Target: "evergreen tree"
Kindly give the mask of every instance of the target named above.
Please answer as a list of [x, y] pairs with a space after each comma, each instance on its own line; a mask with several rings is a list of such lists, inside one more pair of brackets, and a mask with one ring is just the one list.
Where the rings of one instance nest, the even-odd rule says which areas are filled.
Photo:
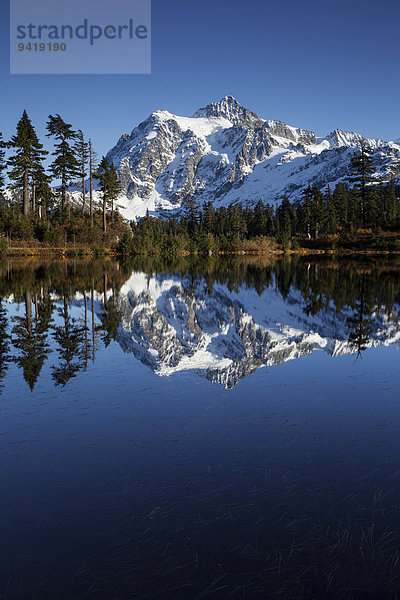
[[50, 115], [47, 124], [48, 137], [54, 136], [55, 140], [55, 150], [52, 154], [55, 158], [53, 162], [50, 166], [50, 171], [55, 178], [61, 179], [61, 208], [63, 212], [67, 204], [67, 186], [70, 179], [74, 179], [80, 176], [80, 166], [77, 158], [75, 148], [70, 143], [76, 139], [77, 133], [72, 129], [72, 125], [67, 123], [57, 114], [56, 116]]
[[85, 141], [84, 135], [82, 130], [78, 130], [76, 136], [77, 140], [74, 146], [74, 150], [76, 154], [79, 165], [79, 180], [81, 185], [82, 195], [82, 214], [85, 210], [86, 200], [86, 181], [88, 164], [90, 161], [90, 155], [89, 143]]
[[348, 190], [348, 225], [347, 230], [350, 236], [354, 235], [354, 232], [361, 227], [363, 227], [361, 204], [362, 200], [360, 196], [358, 188], [355, 187]]
[[189, 194], [184, 200], [182, 204], [183, 212], [187, 225], [189, 234], [192, 235], [197, 231], [200, 219], [199, 210], [199, 206], [194, 196]]
[[114, 217], [115, 213], [114, 206], [116, 200], [121, 191], [121, 185], [118, 176], [117, 172], [113, 163], [111, 163], [110, 166], [108, 182], [108, 200], [110, 204], [111, 208], [111, 220], [114, 224]]
[[85, 328], [79, 327], [76, 320], [69, 317], [67, 296], [64, 296], [63, 307], [58, 309], [58, 313], [63, 321], [63, 325], [55, 326], [53, 336], [58, 346], [58, 350], [59, 364], [52, 366], [52, 376], [56, 386], [61, 385], [63, 386], [81, 370], [82, 366], [79, 362], [82, 353], [81, 351], [82, 333], [85, 333]]
[[111, 163], [103, 156], [94, 177], [100, 181], [100, 187], [103, 197], [103, 232], [106, 233], [107, 229], [106, 214], [108, 204], [111, 208], [112, 218], [113, 220], [114, 208], [114, 203], [120, 191], [120, 185], [117, 173], [113, 164]]
[[290, 242], [292, 234], [291, 213], [291, 206], [290, 202], [286, 196], [283, 199], [282, 204], [278, 207], [277, 212], [278, 238], [278, 242], [283, 245], [284, 249], [290, 246]]
[[344, 230], [347, 230], [349, 226], [349, 206], [348, 191], [343, 183], [339, 183], [335, 188], [332, 194], [332, 202], [334, 209], [338, 227]]
[[14, 317], [15, 325], [12, 331], [15, 336], [14, 343], [15, 348], [20, 350], [19, 356], [15, 357], [14, 361], [23, 371], [23, 376], [31, 391], [33, 390], [49, 351], [46, 339], [46, 335], [48, 324], [51, 318], [51, 312], [49, 317], [42, 320], [37, 312], [33, 320], [32, 311], [32, 295], [28, 290], [25, 294], [25, 318], [21, 317]]
[[309, 240], [311, 237], [311, 232], [312, 210], [312, 190], [310, 185], [302, 192], [302, 200], [299, 207], [298, 212], [298, 217], [299, 231], [306, 235]]
[[325, 200], [323, 195], [321, 191], [314, 185], [311, 190], [311, 225], [312, 233], [313, 237], [317, 239], [319, 236], [320, 231], [324, 229], [326, 219]]
[[266, 206], [267, 222], [267, 235], [271, 236], [275, 235], [276, 224], [275, 222], [274, 209], [272, 205], [267, 204]]
[[366, 193], [365, 214], [365, 221], [363, 221], [363, 226], [372, 227], [374, 230], [379, 229], [385, 224], [385, 218], [384, 211], [380, 202], [379, 193], [379, 189], [375, 186], [368, 186]]
[[372, 180], [371, 174], [372, 172], [372, 163], [371, 152], [366, 143], [362, 142], [360, 147], [360, 151], [355, 153], [351, 159], [352, 175], [352, 179], [355, 183], [359, 193], [360, 201], [360, 208], [362, 227], [365, 228], [367, 224], [367, 213], [368, 209], [367, 205], [368, 201], [368, 185]]
[[228, 234], [232, 241], [236, 242], [242, 239], [246, 233], [246, 226], [242, 207], [240, 203], [236, 204], [230, 204], [228, 207], [228, 222], [229, 232]]
[[227, 232], [228, 228], [228, 212], [226, 208], [227, 207], [220, 207], [217, 212], [216, 210], [217, 234], [221, 236], [225, 236]]
[[23, 213], [26, 217], [30, 212], [29, 189], [29, 185], [32, 173], [41, 168], [41, 162], [47, 153], [43, 150], [43, 146], [39, 141], [33, 126], [25, 110], [17, 126], [17, 133], [10, 139], [9, 146], [16, 150], [15, 155], [8, 160], [8, 165], [12, 167], [8, 177], [15, 182], [13, 187], [17, 189], [22, 189], [23, 197]]
[[42, 164], [38, 163], [32, 171], [31, 176], [31, 203], [32, 213], [35, 217], [36, 211], [36, 205], [38, 201], [40, 201], [39, 208], [40, 216], [42, 216], [44, 205], [46, 208], [52, 197], [52, 190], [50, 186], [50, 177], [48, 177]]
[[202, 220], [202, 225], [206, 233], [210, 233], [215, 234], [216, 218], [215, 210], [211, 201], [204, 203], [203, 207]]
[[35, 187], [35, 197], [38, 208], [39, 218], [47, 218], [49, 207], [53, 200], [54, 196], [52, 187], [50, 185], [50, 177], [45, 173], [44, 169], [37, 169], [33, 174], [34, 183]]
[[382, 204], [384, 208], [384, 221], [387, 226], [393, 226], [395, 223], [399, 215], [399, 199], [397, 198], [395, 186], [393, 177], [389, 184], [381, 191], [381, 195], [383, 199]]
[[260, 199], [257, 203], [254, 209], [254, 235], [258, 236], [261, 235], [267, 235], [267, 214], [266, 209], [262, 200]]
[[329, 185], [328, 185], [325, 196], [326, 210], [326, 229], [327, 233], [331, 234], [335, 234], [337, 232], [338, 226], [335, 203]]

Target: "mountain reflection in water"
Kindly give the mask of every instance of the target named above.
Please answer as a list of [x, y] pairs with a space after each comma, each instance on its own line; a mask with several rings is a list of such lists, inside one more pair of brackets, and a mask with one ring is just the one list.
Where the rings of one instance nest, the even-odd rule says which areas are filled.
[[65, 386], [73, 378], [85, 372], [89, 362], [96, 360], [96, 350], [101, 346], [108, 347], [113, 340], [160, 376], [167, 376], [183, 370], [193, 370], [199, 375], [230, 389], [240, 380], [265, 365], [271, 366], [306, 356], [319, 349], [331, 355], [353, 354], [356, 360], [367, 348], [383, 345], [397, 346], [400, 341], [400, 265], [371, 264], [367, 261], [292, 259], [269, 261], [256, 257], [244, 258], [210, 258], [178, 261], [174, 264], [145, 260], [122, 264], [106, 261], [68, 261], [43, 264], [2, 263], [0, 285], [0, 379], [2, 388], [11, 362], [17, 365], [30, 389], [34, 389], [45, 363], [51, 363], [51, 377], [55, 386]]

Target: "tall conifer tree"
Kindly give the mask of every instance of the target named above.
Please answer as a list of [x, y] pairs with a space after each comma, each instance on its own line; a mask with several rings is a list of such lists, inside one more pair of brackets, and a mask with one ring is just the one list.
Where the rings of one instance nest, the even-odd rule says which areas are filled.
[[183, 211], [186, 221], [188, 225], [188, 229], [190, 234], [194, 234], [198, 227], [199, 222], [200, 218], [199, 213], [199, 206], [196, 200], [193, 195], [188, 195], [183, 201], [182, 205]]
[[29, 189], [31, 176], [33, 172], [41, 167], [41, 163], [47, 151], [43, 150], [43, 146], [39, 141], [34, 128], [27, 114], [26, 109], [17, 125], [17, 133], [11, 139], [9, 143], [10, 147], [15, 149], [15, 155], [8, 160], [8, 165], [12, 167], [8, 177], [15, 182], [13, 188], [22, 189], [23, 195], [23, 214], [27, 216], [30, 211]]
[[106, 216], [107, 206], [110, 206], [113, 215], [114, 202], [120, 191], [120, 185], [114, 165], [111, 163], [103, 156], [100, 163], [97, 171], [94, 177], [100, 181], [100, 187], [103, 197], [103, 232], [106, 233], [107, 229]]
[[[38, 162], [33, 169], [31, 175], [31, 205], [33, 216], [36, 212], [36, 205], [40, 200], [40, 208], [43, 204], [43, 199], [48, 200], [52, 195], [52, 191], [50, 185], [50, 177], [46, 173], [44, 168], [42, 164]], [[42, 213], [42, 207], [39, 212]]]
[[363, 228], [365, 228], [367, 224], [367, 216], [368, 208], [367, 204], [368, 200], [368, 185], [371, 181], [372, 165], [371, 151], [364, 141], [360, 147], [360, 151], [354, 154], [351, 160], [351, 164], [353, 171], [352, 179], [355, 183], [358, 189], [360, 196], [360, 208], [362, 224]]
[[70, 179], [76, 178], [80, 175], [79, 164], [74, 147], [70, 144], [77, 138], [77, 133], [72, 129], [72, 125], [67, 123], [57, 114], [56, 116], [50, 115], [47, 124], [47, 128], [48, 132], [47, 137], [53, 136], [56, 140], [55, 145], [55, 150], [52, 154], [55, 158], [53, 162], [50, 166], [50, 170], [54, 177], [61, 179], [61, 207], [63, 211], [67, 203], [67, 187]]
[[278, 240], [285, 248], [289, 246], [292, 234], [291, 211], [291, 206], [290, 202], [285, 195], [281, 204], [277, 209], [278, 235]]
[[32, 203], [32, 210], [35, 211], [35, 204], [38, 204], [38, 213], [40, 218], [46, 217], [47, 215], [49, 205], [53, 199], [53, 191], [50, 185], [50, 177], [46, 173], [42, 166], [35, 170], [32, 175], [33, 182]]
[[267, 229], [267, 213], [263, 201], [260, 199], [257, 203], [254, 209], [254, 229], [253, 233], [256, 235], [266, 235]]

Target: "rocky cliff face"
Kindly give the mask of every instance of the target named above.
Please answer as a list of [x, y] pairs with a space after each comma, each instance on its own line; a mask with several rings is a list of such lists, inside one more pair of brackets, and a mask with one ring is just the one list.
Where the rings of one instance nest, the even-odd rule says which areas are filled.
[[124, 134], [107, 156], [117, 168], [122, 184], [123, 194], [119, 200], [119, 209], [126, 218], [133, 219], [144, 215], [147, 210], [160, 215], [179, 209], [186, 196], [193, 195], [200, 202], [211, 201], [218, 206], [236, 202], [256, 203], [260, 198], [269, 203], [280, 203], [284, 194], [294, 201], [308, 184], [315, 184], [322, 187], [348, 181], [350, 158], [364, 140], [373, 152], [376, 182], [388, 180], [393, 176], [400, 176], [400, 142], [384, 142], [380, 140], [366, 140], [359, 134], [336, 130], [324, 138], [317, 138], [312, 131], [292, 127], [280, 121], [265, 120], [241, 105], [230, 95], [218, 102], [214, 102], [199, 110], [191, 117], [181, 117], [165, 111], [157, 111], [132, 131], [130, 135]]
[[[190, 277], [180, 279], [166, 275], [149, 278], [143, 273], [134, 273], [121, 290], [119, 305], [122, 317], [117, 339], [122, 348], [147, 365], [161, 377], [185, 370], [193, 370], [201, 376], [229, 388], [261, 367], [278, 365], [289, 360], [304, 357], [319, 349], [333, 356], [356, 353], [356, 349], [349, 341], [349, 331], [347, 320], [353, 312], [346, 306], [338, 314], [333, 304], [313, 316], [306, 314], [303, 297], [299, 290], [292, 288], [285, 300], [274, 285], [266, 289], [261, 296], [253, 289], [240, 288], [236, 293], [221, 285], [214, 285], [212, 290], [207, 289], [203, 282], [194, 284]], [[374, 317], [369, 346], [400, 344], [400, 306], [395, 306], [390, 316], [377, 309]]]

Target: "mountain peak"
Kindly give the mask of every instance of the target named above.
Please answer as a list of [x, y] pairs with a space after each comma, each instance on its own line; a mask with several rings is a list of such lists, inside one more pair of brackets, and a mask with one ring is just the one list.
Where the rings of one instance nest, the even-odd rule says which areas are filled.
[[215, 103], [222, 107], [223, 106], [228, 107], [233, 110], [239, 110], [243, 108], [243, 107], [236, 99], [236, 98], [231, 95], [226, 95], [219, 101], [221, 102]]
[[258, 115], [241, 105], [232, 95], [226, 95], [218, 102], [213, 102], [195, 112], [193, 117], [223, 117], [230, 121], [234, 125], [254, 128], [262, 126], [264, 122]]
[[338, 129], [334, 129], [327, 137], [333, 147], [337, 147], [350, 146], [357, 147], [360, 143], [363, 138], [360, 134], [353, 132], [349, 132]]
[[373, 152], [373, 165], [375, 181], [387, 180], [400, 175], [400, 147], [395, 142], [386, 143], [379, 140], [365, 140], [359, 134], [337, 130], [325, 137], [316, 137], [313, 132], [293, 127], [276, 120], [265, 120], [243, 106], [231, 95], [226, 95], [221, 100], [211, 103], [197, 111], [193, 117], [180, 116], [165, 110], [156, 111], [149, 118], [134, 129], [130, 136], [125, 135], [106, 156], [118, 170], [122, 191], [118, 205], [122, 214], [131, 220], [144, 216], [147, 210], [162, 216], [181, 209], [184, 199], [192, 194], [199, 203], [212, 202], [217, 206], [227, 206], [231, 203], [255, 204], [260, 199], [271, 204], [279, 204], [285, 194], [292, 202], [302, 197], [302, 192], [310, 183], [323, 189], [329, 184], [333, 189], [338, 182], [349, 183], [351, 156], [364, 140]]

